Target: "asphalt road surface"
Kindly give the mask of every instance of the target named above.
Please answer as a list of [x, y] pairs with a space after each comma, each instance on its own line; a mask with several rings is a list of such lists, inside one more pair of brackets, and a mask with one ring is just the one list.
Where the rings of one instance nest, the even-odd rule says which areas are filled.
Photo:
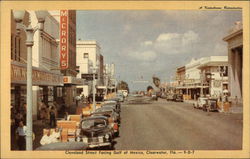
[[120, 130], [120, 136], [116, 140], [115, 149], [118, 150], [183, 150], [236, 150], [242, 149], [242, 114], [230, 114], [215, 112], [205, 112], [201, 110], [193, 108], [192, 104], [177, 102], [171, 102], [161, 99], [150, 104], [126, 104], [126, 102], [122, 104], [122, 109], [121, 114], [122, 120]]

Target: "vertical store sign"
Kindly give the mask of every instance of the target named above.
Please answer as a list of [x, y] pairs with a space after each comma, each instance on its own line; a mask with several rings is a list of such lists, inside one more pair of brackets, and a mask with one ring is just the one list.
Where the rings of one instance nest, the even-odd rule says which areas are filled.
[[68, 11], [66, 10], [60, 10], [60, 68], [63, 69], [67, 69], [68, 67]]

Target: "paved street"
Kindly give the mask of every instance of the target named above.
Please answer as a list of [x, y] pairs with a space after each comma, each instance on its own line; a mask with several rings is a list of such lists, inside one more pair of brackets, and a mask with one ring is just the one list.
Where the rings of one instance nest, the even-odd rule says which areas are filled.
[[115, 150], [144, 150], [149, 149], [153, 150], [166, 149], [173, 149], [218, 150], [237, 150], [242, 148], [241, 144], [242, 142], [242, 114], [227, 114], [215, 112], [203, 112], [202, 110], [194, 109], [191, 104], [183, 103], [170, 102], [160, 99], [150, 104], [129, 104], [123, 103], [121, 115], [122, 119], [120, 130], [120, 137], [116, 139], [117, 143], [115, 146]]

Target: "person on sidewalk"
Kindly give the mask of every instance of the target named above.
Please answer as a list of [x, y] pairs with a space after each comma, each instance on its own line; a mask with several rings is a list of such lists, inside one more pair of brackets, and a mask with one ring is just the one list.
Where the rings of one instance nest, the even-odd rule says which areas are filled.
[[54, 107], [51, 107], [50, 114], [49, 112], [50, 120], [50, 127], [52, 128], [56, 126], [56, 115]]
[[19, 124], [19, 126], [16, 131], [18, 139], [17, 140], [18, 146], [20, 151], [21, 150], [25, 150], [26, 146], [26, 140], [27, 128], [23, 123], [23, 121], [20, 121]]
[[40, 141], [41, 146], [42, 145], [49, 144], [53, 142], [53, 138], [50, 134], [50, 128], [45, 135], [44, 134]]

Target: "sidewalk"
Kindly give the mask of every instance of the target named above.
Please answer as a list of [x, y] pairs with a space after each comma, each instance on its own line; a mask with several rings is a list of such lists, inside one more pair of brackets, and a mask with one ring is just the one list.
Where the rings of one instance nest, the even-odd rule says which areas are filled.
[[[49, 126], [44, 124], [44, 122], [43, 124], [41, 120], [34, 120], [33, 123], [33, 132], [35, 135], [35, 140], [33, 142], [33, 148], [34, 150], [38, 147], [40, 146], [40, 141], [42, 137], [43, 133], [43, 129], [48, 127]], [[11, 150], [18, 150], [17, 141], [15, 136], [15, 132], [13, 128], [12, 130], [11, 135]]]

